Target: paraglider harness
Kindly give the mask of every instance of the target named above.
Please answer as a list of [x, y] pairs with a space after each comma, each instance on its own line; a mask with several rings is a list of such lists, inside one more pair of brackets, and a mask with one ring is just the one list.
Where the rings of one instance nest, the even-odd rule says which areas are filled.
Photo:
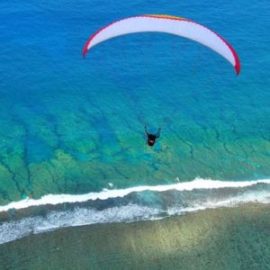
[[145, 124], [145, 133], [147, 137], [147, 144], [152, 147], [155, 143], [157, 138], [158, 139], [160, 136], [161, 128], [159, 128], [157, 133], [155, 134], [150, 133], [147, 131], [147, 127]]

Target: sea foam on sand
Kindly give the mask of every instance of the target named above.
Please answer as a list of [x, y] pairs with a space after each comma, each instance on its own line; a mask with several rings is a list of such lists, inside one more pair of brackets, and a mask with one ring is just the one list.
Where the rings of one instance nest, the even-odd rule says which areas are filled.
[[[18, 210], [30, 207], [40, 207], [48, 205], [60, 205], [68, 202], [73, 207], [68, 207], [55, 210], [48, 209], [41, 215], [30, 216], [15, 220], [10, 220], [3, 222], [0, 226], [0, 244], [16, 240], [31, 234], [35, 234], [60, 228], [84, 225], [110, 223], [129, 222], [147, 220], [153, 220], [175, 215], [213, 208], [227, 207], [231, 207], [250, 202], [265, 203], [270, 203], [269, 179], [250, 181], [236, 182], [196, 179], [193, 181], [168, 185], [150, 186], [142, 186], [124, 189], [114, 190], [104, 190], [98, 193], [90, 193], [82, 195], [47, 195], [37, 200], [31, 199], [26, 199], [18, 202], [14, 202], [0, 208], [2, 212], [14, 209]], [[132, 193], [136, 193], [140, 198], [140, 194], [146, 191], [150, 191], [157, 195], [160, 200], [163, 195], [171, 197], [171, 202], [159, 200], [160, 203], [144, 202], [131, 200], [126, 203], [122, 198]], [[92, 202], [96, 200], [109, 200], [113, 198], [119, 198], [115, 204], [108, 203], [105, 208], [94, 208], [93, 203], [88, 205], [84, 202]], [[181, 197], [184, 192], [192, 192], [186, 197]], [[180, 204], [178, 198], [182, 200], [185, 200]], [[197, 195], [196, 190], [202, 190]], [[218, 194], [213, 194], [214, 190]], [[166, 194], [162, 193], [173, 192]], [[266, 185], [266, 187], [260, 185]]]

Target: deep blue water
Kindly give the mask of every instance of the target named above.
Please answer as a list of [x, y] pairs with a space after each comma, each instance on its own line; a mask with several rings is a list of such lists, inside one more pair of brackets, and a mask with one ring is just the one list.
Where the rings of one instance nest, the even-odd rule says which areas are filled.
[[[270, 78], [269, 74], [270, 62], [268, 1], [231, 2], [187, 1], [105, 1], [50, 1], [0, 2], [0, 31], [1, 35], [0, 52], [0, 191], [2, 204], [29, 196], [37, 197], [49, 193], [83, 193], [100, 190], [111, 183], [117, 188], [147, 184], [173, 183], [178, 176], [181, 181], [191, 180], [198, 176], [205, 178], [235, 180], [266, 178], [270, 176]], [[137, 34], [108, 41], [94, 48], [85, 60], [81, 55], [81, 50], [88, 37], [99, 28], [117, 19], [133, 15], [150, 13], [178, 15], [195, 20], [218, 32], [231, 43], [239, 54], [242, 66], [241, 74], [237, 77], [228, 63], [215, 53], [193, 42], [165, 34]], [[153, 130], [162, 127], [161, 138], [153, 150], [146, 147], [143, 129], [145, 122]]]

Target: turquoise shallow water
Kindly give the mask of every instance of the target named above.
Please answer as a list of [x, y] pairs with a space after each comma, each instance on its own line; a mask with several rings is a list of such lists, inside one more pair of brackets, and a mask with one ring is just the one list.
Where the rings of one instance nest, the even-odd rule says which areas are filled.
[[[43, 1], [22, 3], [16, 0], [11, 3], [3, 0], [0, 4], [0, 190], [0, 265], [9, 269], [47, 267], [36, 265], [35, 257], [40, 262], [49, 261], [53, 269], [65, 265], [75, 268], [84, 261], [88, 265], [103, 259], [108, 246], [108, 258], [124, 258], [131, 265], [138, 261], [136, 256], [145, 258], [145, 269], [151, 268], [151, 258], [159, 258], [167, 268], [180, 260], [182, 265], [204, 265], [208, 270], [210, 261], [216, 269], [237, 269], [242, 266], [259, 268], [269, 264], [268, 231], [270, 192], [270, 119], [269, 34], [268, 1], [240, 1], [236, 3], [189, 1], [138, 1], [134, 2], [114, 1]], [[236, 76], [231, 66], [213, 52], [193, 42], [172, 36], [159, 34], [146, 34], [127, 36], [109, 41], [94, 48], [85, 60], [81, 57], [81, 50], [89, 35], [100, 27], [114, 20], [128, 16], [149, 13], [170, 14], [187, 17], [208, 26], [228, 39], [239, 54], [242, 66], [241, 76]], [[144, 136], [145, 123], [152, 130], [162, 127], [161, 137], [153, 149], [147, 147]], [[125, 239], [123, 249], [114, 246], [119, 227], [120, 239]], [[34, 256], [32, 243], [41, 243], [40, 239], [45, 239], [41, 248], [34, 248], [38, 253]], [[159, 230], [146, 229], [145, 224], [158, 219], [151, 224]], [[134, 226], [145, 236], [139, 242]], [[96, 236], [96, 242], [88, 241], [87, 234]], [[185, 243], [194, 245], [187, 253]], [[124, 256], [127, 248], [132, 251], [129, 257]], [[76, 254], [76, 259], [72, 260], [68, 253]], [[140, 220], [132, 225], [111, 223], [128, 223]], [[177, 220], [174, 227], [168, 220]], [[71, 245], [76, 237], [77, 248]], [[46, 245], [47, 238], [54, 246]], [[181, 237], [177, 241], [176, 230]], [[91, 225], [75, 228], [65, 227]], [[125, 234], [122, 227], [131, 233]], [[187, 214], [201, 210], [198, 214]], [[49, 253], [57, 259], [51, 260]], [[103, 227], [100, 233], [95, 229]], [[104, 236], [107, 242], [104, 247]], [[223, 208], [214, 210], [208, 208]]]
[[[36, 198], [49, 193], [85, 193], [110, 187], [121, 188], [136, 186], [144, 184], [151, 185], [174, 183], [177, 177], [181, 181], [188, 181], [198, 177], [225, 180], [244, 180], [269, 178], [270, 172], [270, 109], [269, 45], [270, 37], [268, 31], [270, 24], [267, 14], [268, 1], [250, 1], [248, 6], [242, 0], [235, 3], [216, 2], [212, 4], [195, 1], [191, 4], [186, 1], [172, 1], [124, 3], [120, 1], [109, 1], [100, 3], [96, 1], [70, 1], [64, 5], [61, 1], [31, 1], [27, 3], [2, 1], [0, 5], [1, 31], [0, 56], [0, 99], [0, 201], [2, 205], [30, 196]], [[145, 34], [122, 37], [103, 44], [93, 49], [86, 59], [81, 58], [81, 49], [89, 35], [104, 24], [126, 16], [147, 13], [161, 13], [178, 15], [193, 19], [217, 31], [230, 41], [240, 55], [243, 71], [237, 78], [231, 67], [216, 54], [192, 42], [168, 35], [156, 34]], [[143, 129], [145, 122], [153, 129], [162, 127], [161, 138], [153, 150], [146, 147]]]

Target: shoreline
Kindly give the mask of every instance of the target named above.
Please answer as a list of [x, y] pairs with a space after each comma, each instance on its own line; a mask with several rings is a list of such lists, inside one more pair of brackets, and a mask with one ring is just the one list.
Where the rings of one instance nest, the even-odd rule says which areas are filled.
[[172, 216], [161, 220], [126, 223], [98, 224], [64, 228], [42, 234], [32, 235], [0, 246], [0, 261], [4, 262], [4, 269], [15, 269], [19, 266], [24, 269], [140, 269], [267, 269], [270, 264], [270, 204], [250, 203], [231, 208], [225, 208], [209, 209], [179, 216]]
[[270, 185], [270, 178], [263, 179], [240, 181], [231, 181], [217, 180], [198, 178], [193, 179], [195, 180], [173, 183], [165, 185], [150, 185], [138, 186], [120, 189], [104, 189], [99, 192], [90, 192], [82, 194], [48, 194], [44, 195], [37, 199], [27, 197], [23, 200], [11, 202], [5, 205], [0, 205], [0, 214], [7, 211], [15, 209], [20, 210], [38, 206], [54, 206], [60, 205], [66, 203], [84, 203], [88, 201], [104, 200], [108, 199], [121, 198], [126, 196], [132, 193], [136, 193], [140, 192], [149, 191], [161, 192], [173, 190], [182, 191], [192, 191], [198, 189], [208, 190], [209, 189], [234, 188], [240, 188], [251, 187], [259, 184], [263, 184]]

